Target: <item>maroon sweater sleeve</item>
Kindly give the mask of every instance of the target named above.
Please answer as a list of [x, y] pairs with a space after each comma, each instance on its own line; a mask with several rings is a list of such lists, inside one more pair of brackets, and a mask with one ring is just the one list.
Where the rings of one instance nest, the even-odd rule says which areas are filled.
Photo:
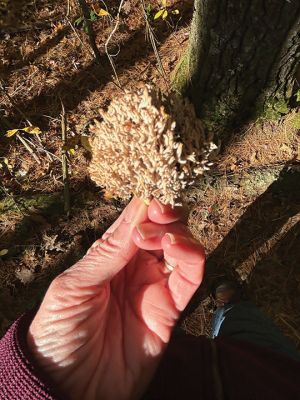
[[32, 358], [27, 347], [26, 339], [28, 328], [33, 316], [31, 313], [23, 316], [14, 323], [0, 341], [0, 400], [7, 400], [58, 400], [67, 399], [55, 391], [55, 386], [48, 382], [48, 378], [44, 376]]
[[[212, 341], [202, 337], [198, 338], [187, 336], [172, 340], [153, 380], [144, 398], [148, 400], [181, 400], [185, 398], [192, 400], [217, 400], [221, 399], [240, 400], [266, 399], [279, 400], [291, 400], [300, 399], [300, 363], [265, 349], [250, 344], [229, 339], [219, 339]], [[68, 400], [56, 391], [55, 385], [50, 381], [48, 376], [44, 375], [31, 356], [26, 343], [26, 336], [33, 314], [28, 314], [16, 321], [0, 341], [0, 400]]]

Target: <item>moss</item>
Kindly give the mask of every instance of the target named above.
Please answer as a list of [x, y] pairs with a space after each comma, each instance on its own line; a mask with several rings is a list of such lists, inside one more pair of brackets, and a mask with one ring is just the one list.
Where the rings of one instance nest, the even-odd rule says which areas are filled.
[[280, 168], [270, 168], [270, 169], [254, 171], [250, 173], [244, 175], [240, 180], [239, 184], [244, 190], [244, 194], [252, 196], [265, 191], [273, 182], [277, 180], [280, 174]]
[[272, 99], [268, 99], [267, 101], [263, 100], [259, 100], [255, 108], [254, 117], [257, 120], [261, 122], [264, 121], [276, 121], [286, 114], [290, 111], [288, 104], [284, 96], [283, 96]]
[[36, 194], [38, 195], [26, 196], [20, 196], [10, 197], [8, 196], [0, 200], [0, 210], [1, 214], [13, 211], [19, 213], [25, 212], [33, 208], [40, 209], [44, 213], [48, 215], [53, 213], [57, 214], [63, 210], [59, 207], [62, 206], [62, 198], [61, 194]]
[[179, 61], [174, 70], [171, 74], [171, 78], [172, 86], [173, 90], [179, 94], [183, 95], [186, 91], [190, 80], [189, 63], [189, 59], [188, 50], [186, 50]]
[[291, 119], [291, 123], [293, 127], [293, 128], [300, 129], [300, 112], [296, 113], [293, 116], [292, 121]]
[[203, 109], [203, 113], [202, 120], [208, 130], [212, 132], [219, 132], [224, 130], [236, 117], [236, 113], [240, 102], [239, 97], [233, 94], [230, 94], [218, 100], [213, 104], [206, 105]]

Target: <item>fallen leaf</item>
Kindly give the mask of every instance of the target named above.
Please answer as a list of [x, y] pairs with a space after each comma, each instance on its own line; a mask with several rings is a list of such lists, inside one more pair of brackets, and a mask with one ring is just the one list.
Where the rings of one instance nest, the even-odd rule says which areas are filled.
[[108, 191], [105, 191], [104, 194], [104, 198], [105, 200], [109, 200], [113, 198], [114, 197], [112, 193]]
[[39, 127], [30, 126], [28, 127], [22, 128], [22, 130], [28, 133], [33, 134], [41, 134], [41, 131]]
[[84, 147], [84, 149], [90, 152], [92, 151], [91, 146], [89, 142], [89, 138], [86, 136], [81, 136], [80, 139], [82, 147]]
[[162, 18], [163, 20], [167, 18], [166, 17], [168, 16], [168, 11], [166, 10], [165, 9], [162, 15]]
[[4, 135], [7, 137], [11, 137], [15, 135], [19, 130], [20, 129], [13, 129], [11, 130], [7, 130], [6, 134]]
[[24, 267], [21, 270], [21, 268], [16, 270], [15, 273], [16, 277], [24, 284], [26, 284], [32, 282], [34, 279], [34, 272]]
[[99, 16], [105, 16], [109, 15], [109, 12], [103, 9], [100, 9], [98, 13], [95, 13]]
[[0, 257], [1, 257], [7, 254], [8, 253], [8, 249], [3, 249], [1, 250], [0, 251]]
[[154, 20], [155, 20], [161, 17], [163, 13], [165, 10], [163, 9], [159, 10], [154, 16]]
[[43, 237], [44, 241], [44, 247], [46, 251], [54, 251], [52, 250], [59, 252], [59, 251], [62, 252], [65, 250], [62, 246], [63, 243], [62, 243], [57, 240], [58, 236], [59, 235], [49, 236], [46, 234], [45, 233]]

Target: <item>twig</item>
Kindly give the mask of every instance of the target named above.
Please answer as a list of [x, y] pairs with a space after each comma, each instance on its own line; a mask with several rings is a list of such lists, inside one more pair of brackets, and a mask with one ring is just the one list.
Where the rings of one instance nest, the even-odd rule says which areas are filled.
[[70, 0], [67, 0], [67, 8], [66, 17], [68, 18], [70, 14]]
[[113, 70], [114, 74], [119, 85], [120, 86], [121, 86], [119, 81], [115, 66], [113, 59], [113, 56], [109, 53], [108, 46], [113, 36], [117, 30], [119, 25], [120, 19], [120, 14], [124, 1], [125, 0], [121, 0], [119, 6], [116, 18], [116, 23], [108, 38], [105, 43], [105, 51], [107, 55]]
[[94, 56], [96, 60], [96, 62], [100, 64], [101, 56], [95, 40], [95, 35], [90, 18], [90, 13], [89, 8], [85, 0], [78, 0], [78, 2], [82, 10], [88, 34], [91, 47], [93, 51]]
[[[33, 126], [33, 125], [26, 115], [23, 112], [15, 103], [13, 99], [7, 92], [5, 88], [4, 82], [1, 79], [0, 88], [3, 93], [8, 99], [12, 105], [24, 119], [25, 119], [29, 126]], [[32, 155], [39, 164], [41, 164], [40, 161], [30, 146], [26, 146], [26, 142], [25, 144], [24, 139], [18, 134], [17, 134], [18, 139], [21, 141], [26, 148]], [[50, 156], [49, 152], [45, 149], [43, 147], [42, 141], [40, 137], [37, 134], [37, 139], [45, 152], [47, 156], [50, 161], [54, 161], [53, 160]], [[35, 147], [35, 146], [32, 142], [27, 140], [28, 143], [29, 141], [31, 145]], [[6, 125], [8, 125], [7, 122]]]
[[300, 341], [300, 337], [296, 329], [288, 322], [280, 315], [279, 317], [282, 322], [289, 328], [299, 341]]
[[[25, 141], [19, 133], [17, 133], [16, 136], [21, 143], [23, 144], [26, 149], [33, 157], [39, 165], [41, 164], [40, 160], [38, 157], [34, 152], [34, 151]], [[8, 129], [12, 129], [12, 127], [4, 118], [0, 117], [1, 121], [5, 124]]]
[[66, 145], [66, 118], [65, 109], [62, 100], [61, 101], [62, 108], [61, 117], [61, 132], [63, 145], [62, 150], [62, 172], [63, 176], [64, 192], [64, 210], [67, 216], [69, 216], [70, 212], [70, 199], [69, 180], [68, 167], [67, 152], [65, 147]]
[[[69, 18], [67, 16], [67, 20], [70, 26], [77, 38], [81, 44], [84, 49], [86, 47], [83, 42], [79, 35], [78, 34], [75, 28]], [[88, 50], [91, 55], [94, 56], [94, 54], [92, 50], [88, 46]]]
[[141, 0], [141, 3], [145, 21], [146, 25], [146, 37], [150, 42], [152, 46], [154, 53], [158, 63], [159, 71], [164, 79], [166, 84], [169, 86], [169, 82], [160, 58], [157, 48], [156, 44], [157, 40], [154, 35], [153, 30], [149, 22], [147, 14], [145, 10], [145, 4], [144, 0]]
[[[41, 151], [45, 153], [48, 157], [50, 161], [53, 161], [54, 157], [55, 158], [60, 161], [60, 158], [58, 157], [54, 154], [47, 150], [43, 147], [41, 141], [41, 146], [34, 144], [28, 139], [24, 137], [23, 140], [24, 140], [29, 144], [34, 145], [36, 149]], [[39, 138], [38, 134], [37, 137]]]
[[34, 151], [30, 146], [19, 133], [16, 133], [16, 136], [19, 141], [23, 144], [26, 149], [32, 156], [39, 165], [41, 165], [41, 162], [37, 155], [36, 155]]

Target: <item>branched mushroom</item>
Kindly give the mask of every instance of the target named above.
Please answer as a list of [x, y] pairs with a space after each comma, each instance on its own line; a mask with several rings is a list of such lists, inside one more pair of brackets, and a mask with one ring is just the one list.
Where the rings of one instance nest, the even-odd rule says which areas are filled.
[[91, 127], [92, 135], [91, 145], [92, 149], [92, 159], [89, 169], [91, 177], [98, 185], [105, 187], [106, 191], [115, 197], [129, 198], [132, 193], [148, 202], [154, 197], [158, 199], [164, 204], [180, 205], [181, 192], [208, 168], [210, 154], [216, 147], [205, 133], [201, 122], [196, 116], [192, 104], [171, 94], [165, 95], [149, 86], [136, 91], [126, 91], [123, 96], [112, 100], [106, 113]]

